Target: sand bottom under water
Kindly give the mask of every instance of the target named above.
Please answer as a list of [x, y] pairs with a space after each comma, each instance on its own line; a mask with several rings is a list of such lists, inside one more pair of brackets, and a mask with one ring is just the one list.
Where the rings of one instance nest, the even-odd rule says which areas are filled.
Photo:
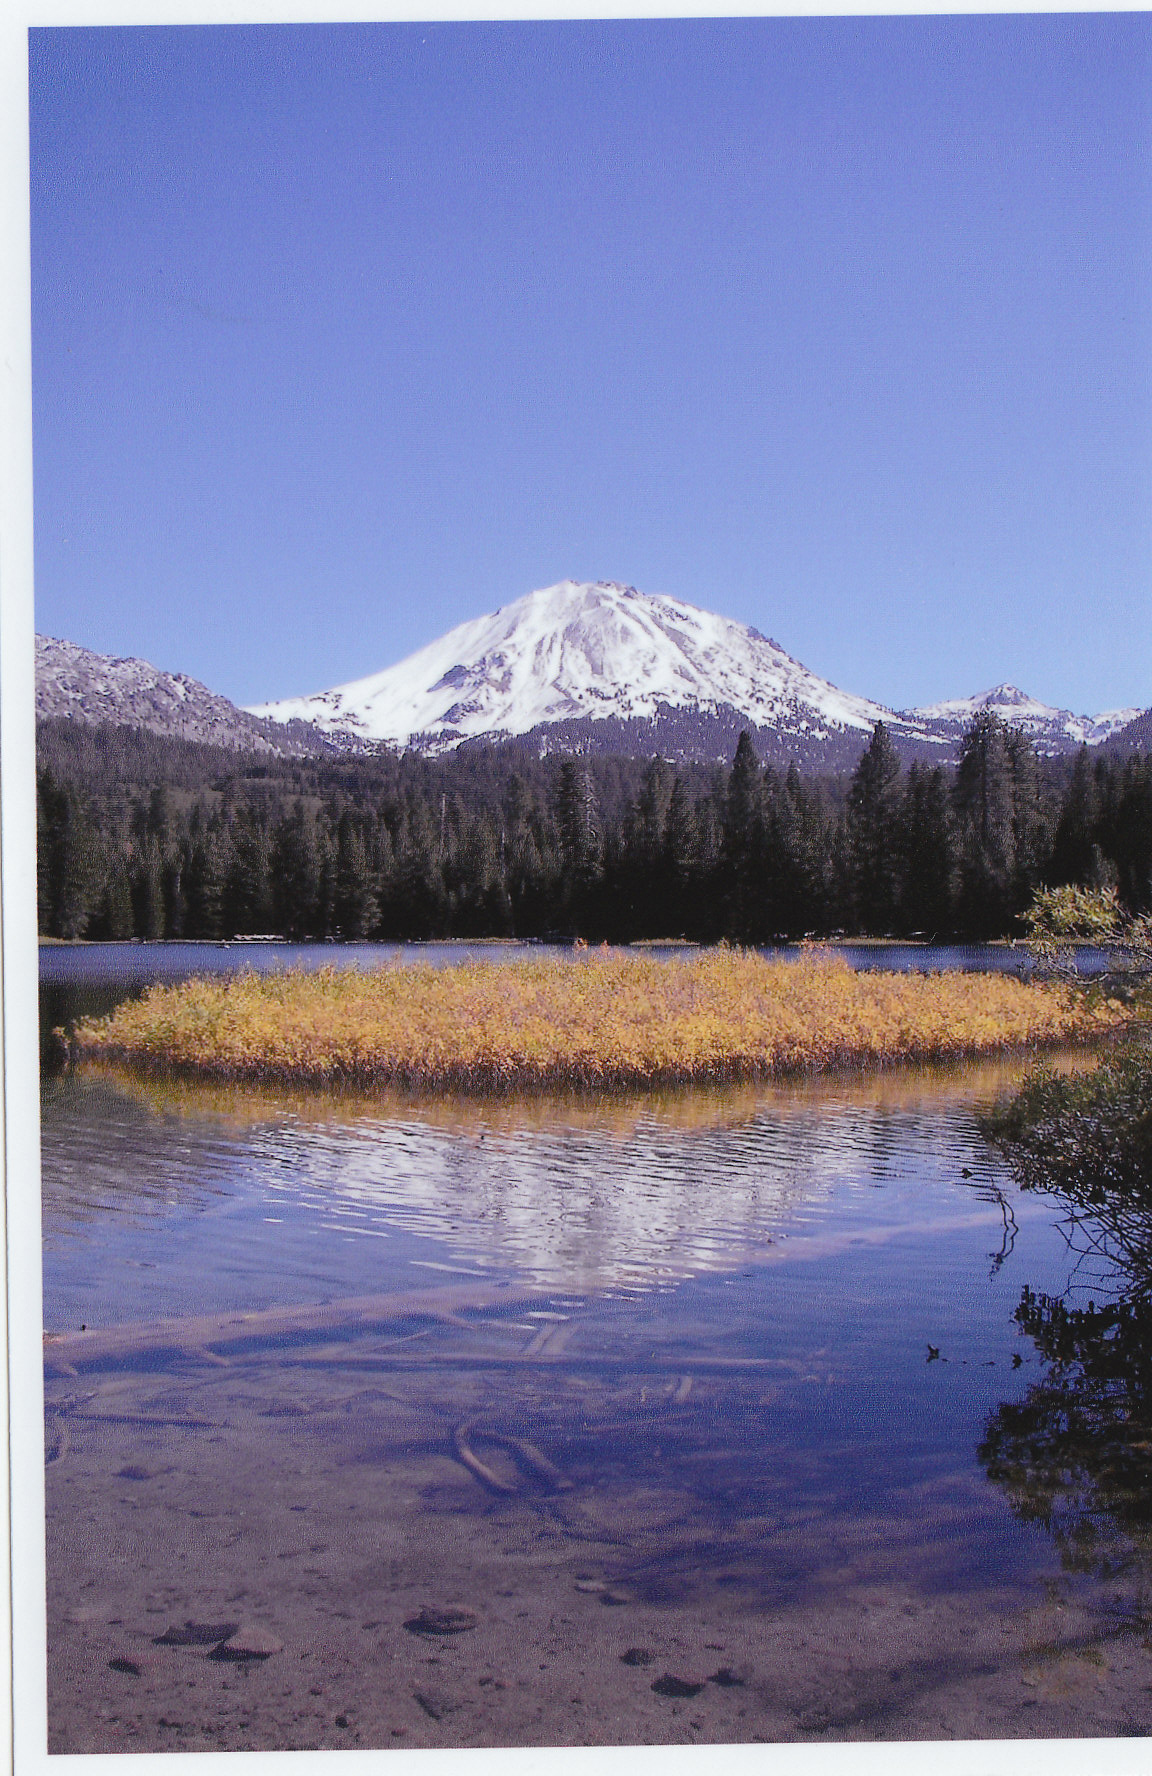
[[971, 1544], [988, 1485], [980, 1474], [910, 1450], [901, 1477], [848, 1508], [835, 1491], [836, 1452], [787, 1433], [838, 1379], [817, 1360], [735, 1363], [707, 1347], [688, 1368], [654, 1345], [614, 1345], [609, 1329], [580, 1328], [509, 1303], [333, 1343], [317, 1339], [213, 1359], [193, 1350], [154, 1368], [144, 1358], [47, 1380], [49, 1709], [52, 1753], [1132, 1736], [1152, 1733], [1152, 1644], [1144, 1616], [1102, 1582], [1070, 1579], [1038, 1530], [1030, 1564]]

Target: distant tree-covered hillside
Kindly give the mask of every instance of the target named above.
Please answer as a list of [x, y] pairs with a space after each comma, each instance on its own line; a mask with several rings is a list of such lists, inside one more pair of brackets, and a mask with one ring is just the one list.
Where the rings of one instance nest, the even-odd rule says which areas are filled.
[[544, 757], [529, 743], [468, 747], [433, 759], [412, 753], [282, 759], [173, 740], [139, 730], [46, 720], [38, 729], [38, 885], [41, 934], [67, 938], [216, 937], [273, 933], [296, 938], [407, 938], [580, 935], [595, 941], [674, 936], [745, 943], [834, 932], [980, 938], [1008, 933], [1040, 884], [1113, 885], [1133, 912], [1152, 904], [1152, 765], [1147, 756], [1078, 755], [1072, 760], [1041, 760], [1023, 735], [984, 712], [969, 727], [956, 768], [902, 763], [881, 723], [853, 774], [813, 776], [761, 764], [749, 734], [740, 736], [728, 769], [609, 755]]

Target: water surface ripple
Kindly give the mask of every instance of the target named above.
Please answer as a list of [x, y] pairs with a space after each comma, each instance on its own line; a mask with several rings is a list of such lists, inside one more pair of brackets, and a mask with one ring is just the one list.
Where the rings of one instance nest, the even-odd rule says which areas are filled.
[[[596, 1101], [457, 1101], [139, 1081], [109, 1070], [43, 1081], [44, 1302], [48, 1330], [105, 1329], [110, 1355], [47, 1371], [50, 1705], [54, 1751], [338, 1746], [526, 1744], [1148, 1732], [1152, 1719], [1135, 1640], [1148, 1573], [1073, 1571], [1041, 1520], [984, 1469], [985, 1436], [1052, 1391], [1048, 1365], [1013, 1317], [1024, 1287], [1058, 1296], [1082, 1287], [1054, 1205], [1018, 1188], [977, 1130], [976, 1111], [1018, 1080], [1027, 1062], [1005, 1060]], [[158, 1631], [241, 1616], [281, 1649], [243, 1673], [192, 1648], [155, 1658]], [[285, 1309], [229, 1345], [222, 1323], [149, 1345], [156, 1321]], [[470, 1613], [470, 1632], [430, 1639], [409, 1625], [450, 1606]], [[380, 1299], [372, 1324], [349, 1322], [347, 1301]]]

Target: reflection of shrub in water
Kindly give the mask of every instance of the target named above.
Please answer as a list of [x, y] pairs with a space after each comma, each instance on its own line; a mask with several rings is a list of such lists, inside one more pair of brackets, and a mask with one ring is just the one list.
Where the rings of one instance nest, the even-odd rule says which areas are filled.
[[990, 1478], [1004, 1487], [1014, 1510], [1025, 1521], [1040, 1523], [1054, 1538], [1067, 1568], [1109, 1576], [1152, 1557], [1152, 1305], [1146, 1297], [1070, 1309], [1064, 1301], [1025, 1290], [1015, 1316], [1050, 1366], [1042, 1381], [1031, 1386], [1022, 1402], [1004, 1402], [991, 1417], [978, 1453]]
[[1044, 1069], [1033, 1074], [1015, 1098], [985, 1119], [985, 1131], [1005, 1152], [1022, 1187], [1049, 1191], [1065, 1206], [1064, 1229], [1081, 1278], [1090, 1275], [1094, 1297], [1081, 1306], [1025, 1288], [1015, 1317], [1049, 1367], [1020, 1402], [1004, 1402], [991, 1417], [978, 1453], [990, 1477], [1005, 1488], [1015, 1512], [1051, 1532], [1068, 1569], [1111, 1576], [1127, 1568], [1145, 1572], [1152, 1561], [1152, 1049], [1139, 1044], [1103, 1063], [1089, 1074], [1059, 1079]]

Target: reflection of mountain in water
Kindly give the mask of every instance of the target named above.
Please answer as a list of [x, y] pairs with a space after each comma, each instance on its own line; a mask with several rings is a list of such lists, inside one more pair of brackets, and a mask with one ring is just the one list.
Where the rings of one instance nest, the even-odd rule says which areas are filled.
[[398, 1120], [331, 1127], [264, 1128], [254, 1145], [261, 1164], [290, 1192], [332, 1193], [346, 1204], [373, 1205], [387, 1218], [442, 1239], [471, 1264], [512, 1267], [539, 1282], [568, 1289], [652, 1287], [702, 1271], [732, 1267], [762, 1254], [787, 1228], [794, 1233], [811, 1219], [827, 1225], [824, 1201], [837, 1184], [893, 1176], [943, 1154], [963, 1138], [958, 1125], [937, 1119], [929, 1134], [918, 1118], [854, 1105], [824, 1105], [817, 1112], [783, 1117], [767, 1111], [735, 1126], [683, 1131], [643, 1118], [626, 1131], [595, 1126], [523, 1129], [489, 1128], [479, 1121], [467, 1132]]
[[45, 1084], [43, 1130], [44, 1225], [50, 1279], [89, 1322], [95, 1319], [92, 1277], [127, 1295], [113, 1316], [170, 1314], [173, 1301], [221, 1306], [411, 1286], [410, 1264], [451, 1267], [518, 1274], [559, 1290], [633, 1290], [766, 1260], [815, 1258], [860, 1237], [885, 1239], [919, 1225], [987, 1218], [998, 1174], [974, 1132], [973, 1107], [1020, 1078], [1019, 1060], [928, 1068], [606, 1100], [430, 1100], [276, 1091], [141, 1079], [105, 1068]]

